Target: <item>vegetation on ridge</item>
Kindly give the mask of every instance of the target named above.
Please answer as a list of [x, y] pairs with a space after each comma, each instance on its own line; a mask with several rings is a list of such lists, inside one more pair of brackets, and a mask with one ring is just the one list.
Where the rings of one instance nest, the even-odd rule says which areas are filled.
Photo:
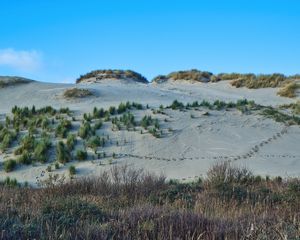
[[76, 81], [76, 83], [79, 83], [87, 79], [95, 77], [97, 80], [108, 79], [131, 79], [138, 82], [144, 83], [148, 83], [147, 79], [145, 77], [138, 73], [130, 70], [113, 70], [107, 69], [109, 70], [95, 70], [80, 76]]

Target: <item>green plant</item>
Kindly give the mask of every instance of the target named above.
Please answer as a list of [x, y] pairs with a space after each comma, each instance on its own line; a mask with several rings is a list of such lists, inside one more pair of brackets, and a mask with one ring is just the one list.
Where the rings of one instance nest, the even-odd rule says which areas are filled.
[[69, 150], [62, 141], [60, 141], [57, 143], [56, 150], [56, 155], [57, 159], [59, 162], [64, 164], [65, 163], [70, 161], [71, 159], [71, 155]]
[[9, 172], [13, 171], [16, 167], [17, 166], [17, 162], [13, 159], [10, 159], [5, 161], [4, 160], [3, 165], [5, 172]]
[[72, 166], [69, 166], [69, 173], [71, 177], [76, 174], [76, 169], [74, 165], [70, 165]]
[[76, 143], [76, 136], [74, 134], [70, 134], [70, 132], [67, 137], [67, 143], [66, 141], [67, 147], [71, 150], [73, 150]]
[[80, 161], [86, 160], [88, 156], [87, 153], [87, 151], [78, 149], [76, 152], [76, 159]]

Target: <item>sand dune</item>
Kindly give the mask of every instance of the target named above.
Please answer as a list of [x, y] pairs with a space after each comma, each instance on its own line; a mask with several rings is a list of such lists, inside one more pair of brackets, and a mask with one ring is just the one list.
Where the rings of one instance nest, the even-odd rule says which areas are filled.
[[[66, 174], [69, 165], [75, 165], [78, 170], [77, 176], [96, 174], [108, 168], [113, 164], [127, 164], [164, 174], [169, 178], [184, 179], [191, 179], [203, 175], [212, 163], [219, 161], [231, 161], [239, 165], [247, 166], [256, 173], [265, 175], [300, 176], [300, 151], [299, 147], [300, 137], [300, 131], [299, 126], [287, 126], [257, 114], [243, 114], [235, 109], [228, 111], [209, 110], [209, 116], [203, 115], [204, 109], [181, 111], [168, 109], [164, 110], [164, 114], [154, 114], [150, 108], [157, 109], [161, 104], [165, 106], [170, 104], [176, 99], [185, 103], [205, 100], [212, 101], [216, 100], [233, 101], [246, 98], [262, 105], [276, 106], [287, 103], [295, 102], [297, 100], [280, 97], [276, 94], [277, 88], [268, 88], [253, 90], [242, 88], [237, 89], [231, 86], [227, 80], [215, 83], [189, 83], [177, 81], [158, 84], [150, 84], [104, 80], [99, 83], [63, 84], [32, 82], [24, 85], [12, 86], [0, 90], [0, 120], [4, 120], [5, 114], [10, 114], [12, 106], [30, 106], [34, 105], [38, 108], [49, 105], [55, 108], [68, 107], [74, 111], [74, 115], [80, 119], [83, 113], [91, 112], [95, 106], [99, 108], [107, 108], [112, 105], [116, 106], [121, 102], [132, 101], [148, 105], [150, 109], [145, 109], [141, 111], [132, 111], [137, 120], [141, 119], [146, 113], [160, 120], [163, 138], [156, 138], [149, 134], [141, 134], [137, 131], [111, 131], [111, 122], [105, 124], [97, 134], [102, 135], [110, 134], [110, 144], [104, 148], [108, 155], [115, 153], [117, 158], [97, 159], [81, 162], [73, 161], [54, 173]], [[15, 177], [21, 182], [27, 181], [34, 185], [40, 180], [49, 177], [46, 168], [50, 163], [21, 167], [10, 173], [6, 173], [1, 169], [1, 180], [7, 176]], [[77, 99], [66, 99], [62, 97], [65, 90], [73, 87], [88, 89], [92, 91], [95, 95]], [[0, 154], [0, 162], [8, 158], [5, 154]]]

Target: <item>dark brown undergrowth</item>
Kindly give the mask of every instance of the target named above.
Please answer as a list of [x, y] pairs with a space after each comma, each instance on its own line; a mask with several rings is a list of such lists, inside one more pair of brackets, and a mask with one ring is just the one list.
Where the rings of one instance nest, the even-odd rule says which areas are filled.
[[136, 170], [126, 167], [115, 167], [96, 178], [86, 178], [59, 185], [49, 184], [40, 189], [24, 188], [0, 187], [0, 223], [1, 239], [298, 239], [300, 235], [300, 179], [283, 179], [279, 177], [273, 179], [256, 176], [246, 169], [236, 168], [225, 162], [214, 165], [209, 171], [206, 179], [188, 183], [181, 183], [177, 181], [166, 181], [164, 177], [148, 174], [141, 170]]

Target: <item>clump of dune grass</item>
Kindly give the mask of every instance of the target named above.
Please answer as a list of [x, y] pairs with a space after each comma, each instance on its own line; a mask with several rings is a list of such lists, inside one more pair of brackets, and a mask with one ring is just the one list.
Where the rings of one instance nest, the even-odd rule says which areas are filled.
[[289, 82], [291, 83], [288, 83], [281, 88], [277, 93], [279, 96], [292, 98], [296, 97], [296, 92], [299, 88], [300, 90], [300, 83], [293, 82]]
[[230, 85], [237, 87], [238, 88], [242, 87], [246, 87], [252, 89], [265, 88], [272, 87], [270, 88], [280, 87], [284, 85], [288, 81], [288, 77], [282, 74], [278, 74], [274, 73], [276, 74], [266, 74], [258, 75], [250, 74], [237, 76], [237, 79], [233, 80]]
[[86, 89], [74, 88], [70, 88], [72, 89], [68, 89], [64, 91], [63, 96], [68, 99], [77, 98], [82, 98], [90, 96], [94, 95], [93, 94], [90, 90]]
[[192, 81], [201, 82], [218, 81], [219, 79], [214, 75], [210, 72], [197, 70], [198, 69], [193, 69], [191, 70], [179, 71], [173, 72], [167, 75], [160, 75], [154, 78], [152, 81], [157, 83], [161, 83], [166, 81], [170, 79], [175, 80], [173, 81], [180, 80], [185, 80]]

